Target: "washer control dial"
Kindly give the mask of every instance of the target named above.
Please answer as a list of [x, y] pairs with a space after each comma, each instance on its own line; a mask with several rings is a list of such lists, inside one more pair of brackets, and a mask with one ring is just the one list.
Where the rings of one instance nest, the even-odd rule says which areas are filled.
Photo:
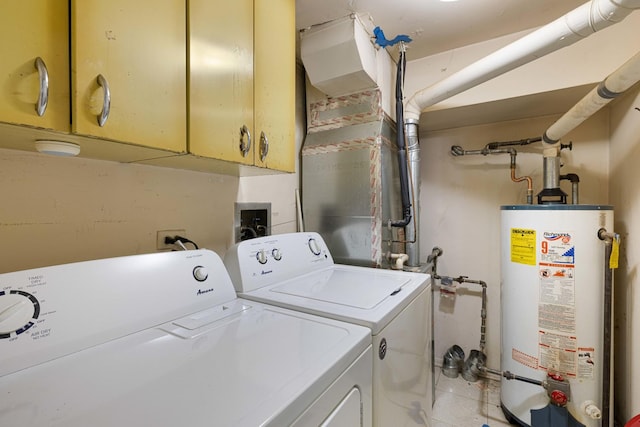
[[264, 250], [259, 250], [256, 254], [256, 258], [260, 264], [266, 264], [267, 260], [267, 258], [266, 254]]
[[277, 261], [280, 261], [282, 258], [282, 254], [280, 250], [280, 249], [275, 248], [272, 250], [272, 254], [273, 258]]
[[315, 238], [311, 238], [308, 240], [308, 244], [309, 248], [314, 255], [320, 255], [321, 251], [320, 247], [318, 243]]
[[38, 318], [40, 311], [40, 306], [38, 300], [32, 295], [26, 292], [16, 290], [12, 290], [8, 292], [0, 292], [0, 338], [9, 338], [11, 334], [20, 334], [31, 328], [34, 324], [33, 320]]
[[208, 271], [206, 267], [200, 266], [198, 266], [194, 268], [193, 273], [194, 278], [198, 281], [201, 282], [205, 281], [208, 277]]

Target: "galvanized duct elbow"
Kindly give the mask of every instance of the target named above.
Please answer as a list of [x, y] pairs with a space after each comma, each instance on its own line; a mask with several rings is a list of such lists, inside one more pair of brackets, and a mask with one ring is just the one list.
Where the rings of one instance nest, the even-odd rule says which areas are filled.
[[640, 8], [640, 0], [593, 0], [588, 2], [550, 23], [438, 82], [414, 94], [406, 104], [405, 119], [418, 119], [422, 110], [511, 70], [576, 42], [602, 29], [621, 21], [634, 10]]

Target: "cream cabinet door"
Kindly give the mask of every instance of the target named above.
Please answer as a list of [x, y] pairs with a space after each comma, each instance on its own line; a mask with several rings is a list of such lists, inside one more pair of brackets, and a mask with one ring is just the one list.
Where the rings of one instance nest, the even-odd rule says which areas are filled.
[[[71, 0], [71, 17], [72, 129], [74, 133], [179, 152], [186, 152], [186, 5], [184, 0], [108, 0]], [[107, 90], [111, 98], [108, 102]]]
[[[295, 0], [255, 0], [254, 24], [255, 38], [254, 52], [255, 70], [254, 82], [255, 86], [254, 101], [255, 127], [255, 165], [293, 173], [295, 166], [295, 41]], [[262, 139], [263, 134], [268, 142], [268, 150], [265, 155], [267, 143]]]
[[[0, 17], [0, 121], [63, 131], [69, 131], [69, 107], [68, 0], [21, 0], [3, 2]], [[40, 71], [36, 66], [36, 58], [40, 58], [39, 65]], [[40, 100], [40, 112], [37, 111], [37, 105]]]
[[[230, 161], [243, 164], [253, 164], [253, 153], [256, 137], [253, 126], [253, 0], [218, 1], [204, 0], [189, 0], [189, 88], [189, 150], [193, 155]], [[249, 147], [249, 134], [252, 140]]]

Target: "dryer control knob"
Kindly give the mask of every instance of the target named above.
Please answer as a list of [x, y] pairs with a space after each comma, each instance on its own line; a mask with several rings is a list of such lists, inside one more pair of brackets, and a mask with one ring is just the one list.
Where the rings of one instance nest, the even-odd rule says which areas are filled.
[[280, 261], [282, 258], [282, 254], [280, 250], [276, 248], [275, 247], [272, 251], [272, 255], [273, 257], [276, 261]]
[[205, 267], [201, 266], [198, 266], [194, 268], [193, 273], [194, 278], [198, 281], [201, 282], [205, 281], [208, 277], [208, 271]]
[[310, 238], [308, 242], [308, 245], [312, 253], [317, 256], [318, 255], [320, 255], [321, 251], [320, 247], [318, 243], [315, 238]]
[[256, 258], [260, 264], [266, 264], [267, 260], [267, 258], [266, 254], [264, 250], [259, 250], [256, 254]]

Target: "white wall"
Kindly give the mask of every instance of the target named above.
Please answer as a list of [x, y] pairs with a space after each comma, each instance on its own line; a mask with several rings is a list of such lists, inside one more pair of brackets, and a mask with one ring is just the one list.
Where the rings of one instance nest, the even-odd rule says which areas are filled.
[[3, 202], [0, 208], [0, 240], [2, 244], [2, 256], [0, 260], [0, 272], [91, 259], [156, 251], [156, 230], [185, 229], [188, 237], [200, 245], [218, 251], [224, 250], [232, 238], [233, 204], [238, 188], [238, 178], [154, 167], [77, 158], [57, 158], [36, 153], [0, 149], [0, 194]]
[[627, 420], [640, 412], [640, 315], [640, 281], [637, 276], [640, 265], [640, 241], [637, 237], [640, 233], [640, 170], [640, 90], [637, 85], [629, 94], [615, 103], [611, 109], [611, 142], [610, 177], [611, 201], [615, 208], [615, 230], [622, 238], [619, 267], [614, 274], [615, 286], [615, 377], [616, 413], [621, 415], [620, 420]]

